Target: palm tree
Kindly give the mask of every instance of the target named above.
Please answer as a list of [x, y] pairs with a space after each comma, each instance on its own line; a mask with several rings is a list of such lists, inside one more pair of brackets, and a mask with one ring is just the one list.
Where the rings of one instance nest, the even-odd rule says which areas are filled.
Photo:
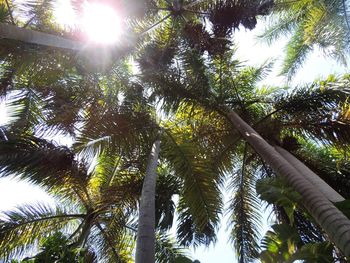
[[[117, 172], [123, 174], [123, 168], [131, 171], [142, 169], [142, 159], [145, 154], [142, 141], [148, 141], [145, 129], [151, 130], [156, 128], [152, 122], [145, 126], [148, 115], [145, 108], [140, 112], [130, 112], [130, 107], [135, 105], [133, 99], [139, 101], [137, 94], [130, 89], [120, 108], [110, 107], [108, 102], [103, 108], [100, 98], [98, 109], [92, 102], [87, 108], [85, 123], [79, 134], [75, 148], [90, 160], [99, 152], [98, 166], [95, 168], [95, 172], [106, 172], [110, 177], [103, 179], [111, 183], [117, 179]], [[213, 228], [218, 220], [218, 214], [220, 207], [220, 199], [214, 176], [215, 171], [211, 170], [211, 160], [206, 156], [205, 160], [194, 155], [197, 149], [192, 149], [191, 144], [178, 142], [174, 134], [169, 129], [164, 139], [165, 150], [162, 155], [170, 161], [176, 160], [174, 164], [175, 171], [184, 181], [184, 186], [177, 185], [172, 191], [178, 191], [182, 198], [182, 209], [186, 211], [187, 221], [182, 223], [195, 225], [196, 229], [191, 231], [199, 236], [199, 240], [207, 237], [209, 241], [214, 235]], [[30, 159], [23, 161], [17, 159], [16, 164], [20, 166], [30, 165], [31, 169], [38, 169], [38, 164]], [[27, 133], [31, 130], [25, 124], [23, 128], [15, 123], [12, 127], [17, 132]], [[109, 190], [109, 183], [107, 187], [103, 186], [97, 188], [107, 196], [112, 197], [114, 189]], [[94, 180], [103, 181], [93, 176], [87, 175], [93, 182], [82, 182], [78, 184], [90, 186], [95, 185]], [[54, 180], [50, 185], [54, 189], [60, 189], [61, 195], [66, 195], [65, 190], [60, 184], [56, 185]], [[3, 160], [3, 166], [7, 167], [16, 158], [9, 156]], [[166, 228], [173, 223], [171, 218], [168, 223], [158, 217], [158, 223]], [[182, 235], [190, 235], [182, 239], [191, 242], [193, 238], [192, 234], [183, 230]], [[164, 185], [162, 191], [156, 191], [166, 193], [170, 200], [173, 194], [167, 193], [170, 185]], [[156, 209], [158, 215], [164, 213], [168, 216], [168, 207]], [[18, 167], [11, 166], [5, 169], [8, 173], [19, 171]], [[134, 123], [130, 123], [130, 114], [141, 119]], [[38, 175], [33, 180], [42, 185], [41, 179], [45, 180]], [[26, 166], [23, 174], [27, 177], [30, 170]], [[180, 158], [175, 155], [180, 151], [185, 151]], [[213, 229], [209, 232], [203, 232], [207, 226]], [[200, 173], [207, 173], [210, 177], [202, 177]], [[134, 136], [135, 132], [141, 132], [142, 136]], [[45, 160], [43, 156], [38, 156], [38, 160]], [[48, 165], [52, 165], [56, 162], [52, 160]], [[187, 157], [196, 159], [195, 163]], [[88, 189], [84, 191], [88, 193], [93, 190]], [[39, 171], [47, 172], [47, 168]], [[46, 173], [46, 177], [50, 178], [50, 174]], [[147, 103], [142, 106], [137, 107], [147, 107]], [[162, 195], [157, 195], [157, 198], [162, 198]], [[172, 153], [174, 147], [177, 152]], [[106, 214], [110, 208], [106, 207]], [[194, 211], [187, 211], [190, 207]], [[34, 156], [35, 150], [30, 155]], [[195, 181], [191, 176], [196, 176]], [[88, 202], [92, 197], [84, 201]], [[117, 161], [119, 166], [115, 167]], [[7, 153], [12, 150], [7, 149]], [[4, 156], [8, 155], [4, 151]], [[157, 159], [152, 161], [156, 163]], [[168, 199], [164, 200], [169, 203]]]
[[[132, 82], [122, 67], [114, 69], [117, 77], [106, 85], [106, 78], [100, 74], [100, 82], [92, 79], [90, 75], [80, 76], [76, 74], [68, 78], [63, 72], [53, 76], [33, 74], [30, 80], [33, 85], [29, 88], [25, 77], [22, 82], [14, 82], [6, 87], [8, 95], [16, 91], [16, 95], [10, 96], [13, 101], [14, 113], [19, 118], [4, 130], [22, 135], [34, 133], [43, 138], [57, 133], [69, 134], [75, 142], [74, 151], [86, 157], [89, 162], [100, 155], [101, 164], [111, 164], [111, 160], [116, 157], [114, 152], [109, 153], [109, 149], [114, 149], [120, 156], [126, 160], [128, 169], [141, 169], [145, 171], [142, 160], [146, 160], [145, 156], [148, 154], [149, 142], [153, 140], [153, 134], [159, 127], [153, 122], [152, 112], [141, 85]], [[165, 201], [170, 207], [166, 206], [162, 203], [157, 202], [156, 213], [157, 223], [164, 229], [168, 229], [173, 220], [168, 214], [175, 209], [170, 200], [174, 192], [181, 195], [182, 212], [179, 216], [186, 216], [186, 220], [182, 221], [184, 226], [192, 228], [182, 230], [180, 237], [183, 245], [187, 242], [209, 242], [215, 239], [215, 227], [221, 207], [219, 191], [217, 187], [215, 172], [212, 168], [212, 160], [195, 157], [195, 152], [200, 148], [192, 149], [190, 142], [182, 142], [187, 135], [181, 136], [181, 132], [174, 133], [167, 127], [167, 132], [161, 139], [165, 141], [162, 156], [174, 164], [174, 170], [184, 182], [184, 188], [177, 186], [169, 193], [166, 184], [163, 190], [158, 192], [167, 193]], [[16, 71], [10, 78], [26, 76], [27, 71]], [[54, 189], [61, 189], [63, 195], [65, 190], [60, 184], [55, 185], [55, 181], [48, 186]], [[41, 177], [33, 179], [35, 183], [42, 184]], [[6, 158], [2, 165], [7, 165], [12, 161]], [[209, 177], [200, 176], [205, 172]], [[156, 200], [163, 197], [157, 194]], [[104, 154], [111, 155], [109, 160]], [[50, 71], [50, 65], [44, 69]], [[30, 164], [29, 160], [22, 165]], [[10, 172], [16, 172], [14, 167]], [[107, 173], [112, 173], [111, 167]], [[194, 181], [193, 174], [197, 177]], [[36, 164], [32, 164], [33, 170]]]
[[[98, 157], [100, 162], [92, 173], [87, 173], [88, 164], [67, 147], [57, 147], [43, 138], [59, 133], [68, 134], [75, 137], [80, 134], [76, 149], [87, 140], [84, 136], [89, 134], [85, 129], [92, 133], [98, 131], [94, 122], [104, 116], [113, 124], [122, 125], [122, 121], [130, 122], [139, 118], [143, 126], [147, 120], [144, 113], [137, 114], [131, 110], [130, 100], [125, 99], [124, 104], [107, 110], [109, 106], [100, 104], [116, 98], [110, 94], [102, 96], [98, 82], [93, 81], [89, 75], [82, 76], [77, 74], [68, 77], [62, 72], [55, 75], [43, 75], [35, 74], [35, 69], [29, 80], [33, 87], [28, 87], [28, 78], [22, 78], [25, 83], [17, 82], [6, 86], [6, 92], [13, 101], [14, 113], [18, 119], [6, 128], [6, 134], [2, 149], [2, 176], [22, 171], [22, 176], [39, 185], [43, 186], [62, 200], [68, 199], [71, 206], [76, 204], [78, 210], [82, 210], [80, 217], [71, 217], [64, 212], [56, 211], [50, 208], [24, 208], [8, 214], [8, 221], [3, 221], [2, 248], [10, 240], [5, 238], [15, 238], [16, 231], [27, 236], [21, 241], [14, 241], [3, 250], [4, 255], [8, 256], [23, 244], [24, 248], [46, 231], [59, 230], [73, 219], [80, 224], [70, 238], [73, 244], [78, 246], [90, 242], [100, 244], [97, 249], [103, 252], [101, 258], [106, 257], [114, 258], [112, 262], [119, 261], [119, 256], [117, 252], [119, 241], [121, 246], [130, 246], [134, 236], [118, 227], [119, 223], [127, 218], [123, 214], [130, 214], [136, 207], [139, 187], [133, 187], [129, 189], [119, 190], [116, 182], [120, 180], [126, 182], [130, 175], [137, 173], [131, 169], [130, 173], [127, 166], [121, 169], [115, 161], [122, 158], [126, 161], [127, 156], [118, 157], [118, 152], [108, 151]], [[121, 143], [135, 136], [136, 125], [128, 125], [118, 129], [114, 134], [114, 142], [118, 143], [125, 148], [129, 145]], [[42, 230], [30, 234], [25, 232], [27, 224], [31, 230], [31, 223], [44, 224]], [[15, 71], [11, 77], [26, 76], [30, 68], [25, 68], [21, 71]], [[133, 206], [129, 202], [128, 194], [134, 195]], [[116, 201], [118, 195], [124, 204], [119, 206]], [[61, 220], [62, 224], [57, 224], [57, 228], [52, 228], [55, 221]], [[77, 124], [85, 121], [84, 125], [78, 131]], [[23, 151], [17, 152], [12, 147], [21, 147]], [[120, 238], [127, 235], [126, 243]], [[43, 69], [50, 71], [50, 64]], [[141, 181], [133, 179], [135, 184]], [[49, 84], [50, 90], [44, 87]], [[122, 175], [116, 174], [119, 169]], [[18, 93], [12, 96], [14, 90]], [[93, 114], [94, 119], [88, 117]], [[16, 137], [11, 139], [13, 133]], [[30, 218], [35, 218], [32, 223]], [[98, 232], [90, 235], [93, 231]]]
[[[277, 153], [267, 142], [263, 140], [261, 136], [242, 120], [236, 113], [231, 112], [227, 115], [233, 123], [234, 123], [241, 134], [247, 141], [272, 168], [278, 175], [286, 177], [289, 183], [294, 189], [298, 189], [302, 196], [304, 201], [304, 205], [329, 236], [332, 241], [342, 250], [345, 255], [349, 255], [350, 252], [345, 240], [348, 239], [350, 223], [347, 217], [343, 214], [326, 198], [307, 181], [292, 165]], [[341, 222], [342, 227], [340, 229], [332, 223], [336, 221]]]
[[[74, 158], [74, 154], [67, 147], [57, 146], [42, 139], [30, 136], [25, 137], [8, 134], [8, 140], [2, 142], [1, 163], [3, 176], [15, 172], [22, 172], [22, 178], [26, 178], [44, 186], [63, 203], [53, 207], [48, 207], [40, 205], [20, 207], [16, 210], [4, 213], [5, 217], [1, 222], [1, 256], [7, 258], [20, 254], [32, 245], [35, 240], [56, 231], [63, 231], [69, 235], [70, 246], [79, 247], [94, 246], [97, 257], [101, 260], [123, 262], [131, 257], [133, 239], [131, 238], [133, 234], [128, 228], [127, 222], [133, 207], [136, 208], [137, 192], [128, 190], [128, 196], [123, 188], [125, 186], [133, 189], [140, 188], [139, 181], [130, 182], [124, 179], [130, 176], [134, 177], [133, 173], [127, 173], [110, 184], [107, 184], [111, 174], [109, 169], [116, 169], [107, 162], [97, 165], [97, 169], [91, 174], [87, 173], [87, 169], [83, 162], [79, 162]], [[109, 195], [110, 191], [113, 191], [113, 195]]]
[[[64, 232], [68, 236], [69, 248], [88, 248], [93, 251], [99, 261], [112, 262], [131, 262], [136, 231], [131, 221], [136, 210], [142, 187], [142, 176], [137, 168], [132, 169], [128, 164], [131, 160], [107, 150], [99, 156], [96, 167], [91, 173], [87, 172], [86, 162], [78, 162], [73, 153], [67, 147], [57, 146], [44, 140], [29, 136], [24, 139], [23, 135], [18, 138], [8, 133], [8, 141], [1, 141], [1, 164], [3, 176], [15, 172], [23, 172], [22, 177], [41, 184], [61, 202], [55, 207], [49, 207], [41, 205], [18, 207], [15, 211], [4, 212], [4, 218], [1, 222], [0, 233], [2, 250], [0, 255], [6, 259], [19, 255], [33, 245], [35, 241], [58, 231]], [[162, 184], [162, 191], [166, 192], [179, 187], [176, 180], [168, 180], [170, 174], [163, 174], [157, 180], [166, 180], [167, 184]], [[174, 253], [169, 253], [168, 257], [185, 257], [174, 245]], [[161, 240], [156, 242], [158, 249], [162, 249], [162, 242], [168, 242], [164, 235]], [[158, 195], [156, 199], [165, 197]]]
[[[114, 88], [118, 86], [105, 87], [106, 95], [98, 93], [98, 88], [94, 92], [89, 85], [79, 87], [93, 93], [94, 97], [87, 96], [87, 100], [75, 101], [69, 101], [69, 97], [80, 90], [68, 92], [68, 99], [66, 106], [74, 105], [77, 109], [70, 118], [57, 118], [53, 123], [51, 117], [47, 119], [43, 117], [55, 116], [55, 110], [48, 115], [40, 110], [47, 108], [48, 104], [55, 104], [56, 100], [65, 98], [64, 93], [58, 98], [53, 97], [53, 100], [46, 100], [40, 86], [36, 86], [32, 95], [27, 97], [20, 94], [14, 104], [25, 105], [19, 109], [17, 115], [25, 117], [11, 125], [9, 131], [22, 134], [18, 140], [27, 133], [36, 133], [40, 130], [45, 130], [44, 135], [50, 130], [67, 131], [73, 136], [77, 136], [74, 149], [91, 161], [98, 156], [98, 164], [94, 169], [98, 174], [97, 179], [87, 174], [86, 178], [91, 178], [92, 182], [82, 180], [78, 185], [96, 185], [103, 196], [112, 198], [115, 190], [123, 195], [123, 190], [114, 189], [112, 182], [122, 179], [119, 173], [123, 174], [131, 172], [141, 174], [144, 169], [142, 165], [150, 135], [157, 127], [150, 116], [148, 102], [143, 97], [142, 86], [135, 84], [126, 88], [122, 102], [118, 96], [119, 92]], [[169, 184], [164, 184], [156, 199], [161, 199], [171, 207], [164, 206], [164, 203], [157, 201], [157, 208], [153, 207], [153, 213], [157, 212], [157, 225], [161, 224], [161, 228], [168, 229], [173, 220], [168, 214], [173, 208], [171, 197], [181, 189], [176, 180], [167, 180]], [[16, 163], [25, 170], [23, 176], [30, 176], [30, 171], [26, 165], [33, 169], [38, 169], [37, 161], [31, 164], [32, 158], [26, 161], [17, 158]], [[56, 174], [46, 169], [45, 175], [48, 179], [41, 178], [42, 174], [30, 179], [39, 184], [49, 183], [51, 176]], [[13, 156], [4, 154], [3, 166], [10, 166], [6, 171], [12, 173], [19, 169], [10, 165]], [[67, 195], [63, 186], [54, 180], [47, 186], [59, 190], [62, 195]], [[138, 197], [139, 194], [136, 187], [132, 189], [123, 189]], [[76, 121], [84, 124], [77, 133]], [[106, 178], [99, 178], [101, 172], [107, 173]], [[83, 118], [76, 118], [82, 115], [81, 110], [85, 106]], [[47, 165], [54, 165], [55, 161], [53, 158]], [[44, 162], [45, 158], [39, 155], [38, 159]], [[143, 181], [129, 178], [135, 183]], [[106, 184], [99, 186], [94, 180]], [[132, 207], [126, 206], [127, 211], [132, 211]], [[93, 226], [87, 225], [86, 233]], [[108, 205], [104, 213], [110, 213]], [[55, 177], [59, 179], [60, 169]], [[166, 212], [167, 218], [161, 219]], [[91, 196], [84, 202], [90, 202]], [[74, 204], [80, 201], [73, 199]], [[91, 188], [84, 191], [90, 193]], [[71, 84], [67, 78], [66, 84]], [[10, 87], [16, 90], [16, 85]], [[103, 201], [95, 200], [99, 204]], [[44, 172], [44, 169], [39, 171]]]
[[[348, 219], [326, 198], [316, 189], [287, 161], [251, 127], [236, 114], [229, 106], [225, 105], [221, 101], [229, 100], [232, 93], [236, 100], [230, 104], [238, 108], [244, 114], [248, 114], [247, 117], [252, 117], [243, 107], [247, 102], [235, 94], [235, 89], [242, 89], [244, 84], [246, 89], [252, 88], [249, 77], [245, 71], [240, 77], [233, 77], [233, 81], [225, 80], [225, 73], [232, 79], [232, 73], [227, 74], [223, 68], [217, 71], [214, 69], [207, 69], [207, 65], [211, 62], [210, 57], [206, 61], [195, 51], [189, 49], [177, 53], [178, 58], [177, 63], [178, 67], [172, 67], [165, 69], [172, 57], [167, 57], [167, 60], [157, 59], [150, 53], [145, 53], [144, 56], [149, 58], [141, 58], [140, 65], [144, 67], [146, 65], [144, 61], [154, 60], [157, 62], [148, 65], [144, 72], [142, 79], [150, 84], [154, 91], [170, 105], [175, 107], [183, 100], [200, 103], [204, 107], [210, 110], [215, 110], [228, 119], [241, 135], [269, 166], [279, 175], [286, 177], [290, 185], [299, 190], [304, 198], [305, 206], [316, 220], [329, 235], [332, 241], [336, 243], [346, 255], [348, 250], [344, 241], [348, 235]], [[338, 220], [345, 226], [338, 228], [330, 223]], [[225, 92], [221, 84], [233, 86]], [[164, 52], [162, 47], [153, 46], [153, 50], [159, 48], [158, 54]], [[209, 65], [214, 66], [218, 58], [214, 55], [212, 58], [213, 63]], [[152, 71], [151, 65], [156, 65], [157, 71]], [[214, 72], [212, 77], [206, 72]], [[243, 90], [244, 94], [248, 94], [248, 90]], [[216, 74], [220, 74], [215, 81]], [[224, 58], [227, 64], [228, 58]], [[254, 99], [253, 102], [247, 105], [254, 104]]]
[[[235, 98], [231, 93], [226, 91], [223, 87], [223, 85], [227, 85], [227, 83], [223, 82], [220, 85], [220, 89], [215, 90], [217, 96], [211, 96], [212, 91], [210, 89], [209, 91], [205, 89], [207, 84], [207, 78], [204, 76], [203, 78], [203, 70], [198, 72], [198, 67], [196, 70], [189, 68], [185, 68], [185, 70], [188, 70], [189, 75], [194, 73], [194, 77], [197, 79], [192, 78], [192, 84], [191, 81], [189, 87], [194, 86], [195, 81], [198, 81], [197, 86], [195, 92], [186, 90], [186, 88], [180, 91], [183, 92], [181, 96], [187, 99], [191, 99], [201, 103], [205, 107], [209, 108], [213, 107], [220, 113], [231, 120], [237, 126], [243, 128], [239, 131], [244, 135], [246, 132], [250, 132], [256, 135], [256, 134], [253, 130], [249, 130], [245, 124], [236, 114], [226, 107], [223, 107], [222, 99], [229, 97], [228, 94]], [[275, 159], [273, 166], [278, 170], [278, 165], [283, 163], [283, 159], [281, 159], [279, 154], [278, 154], [268, 145], [258, 136], [258, 140], [251, 140], [250, 143], [256, 148], [257, 152], [271, 162], [274, 161], [271, 157], [275, 156], [280, 158], [278, 163]], [[205, 31], [202, 30], [200, 35], [199, 42], [193, 39], [189, 38], [187, 39], [185, 45], [194, 45], [194, 48], [202, 52], [206, 50], [211, 55], [217, 55], [221, 53], [222, 49], [219, 49], [219, 53], [216, 48], [213, 52], [212, 48], [212, 44], [213, 39], [218, 39], [214, 37], [207, 38], [207, 42], [203, 41], [208, 45], [201, 46], [200, 44], [198, 47], [198, 43], [202, 43], [205, 36], [206, 36]], [[178, 100], [175, 102], [180, 102], [183, 98], [174, 97], [174, 93], [180, 89], [177, 88], [182, 86], [180, 85], [184, 83], [180, 80], [178, 81], [170, 84], [173, 84], [174, 90], [170, 90], [168, 94], [163, 93], [165, 99]], [[171, 54], [163, 52], [158, 53], [154, 52], [156, 56], [162, 54], [161, 58], [171, 66], [171, 58], [172, 60]], [[153, 68], [156, 61], [157, 63], [157, 59], [152, 58], [144, 61], [144, 65], [150, 64]], [[220, 37], [222, 37], [220, 27], [225, 29], [225, 25], [223, 25], [219, 20], [216, 34], [219, 34]], [[229, 26], [226, 26], [226, 30], [222, 31], [225, 33], [230, 33], [230, 28], [235, 25], [235, 21], [229, 21], [230, 22]], [[177, 74], [178, 72], [174, 71], [172, 75], [165, 76], [170, 78], [164, 83], [169, 83], [169, 79], [179, 76], [182, 77], [181, 73]], [[238, 97], [231, 105], [235, 105], [235, 103], [240, 103], [244, 105], [245, 102], [243, 101]], [[204, 99], [199, 101], [197, 97], [198, 94], [203, 94], [203, 92], [206, 92], [203, 97]], [[192, 31], [199, 27], [195, 24], [194, 26], [189, 28]], [[291, 168], [288, 164], [284, 160], [285, 168]], [[248, 80], [243, 78], [237, 80], [245, 81], [245, 85]], [[191, 62], [199, 62], [199, 66], [201, 63], [201, 61], [197, 61], [196, 58]], [[187, 59], [191, 58], [192, 54], [187, 54]], [[224, 7], [230, 9], [232, 12], [232, 6]], [[216, 17], [214, 12], [212, 16], [213, 20]], [[219, 43], [218, 47], [222, 47], [223, 43]], [[292, 173], [296, 173], [296, 170], [292, 168]], [[187, 81], [188, 77], [187, 75], [184, 79]], [[219, 106], [215, 105], [219, 100]], [[250, 22], [254, 23], [254, 18]], [[219, 77], [220, 81], [224, 78]], [[169, 36], [169, 34], [164, 34], [165, 36]], [[183, 33], [185, 34], [186, 32], [184, 29]], [[164, 66], [164, 64], [160, 64], [160, 66]], [[219, 98], [216, 102], [215, 98]], [[204, 225], [202, 221], [200, 225]], [[252, 25], [248, 23], [247, 26]], [[200, 87], [201, 84], [204, 87]], [[178, 10], [178, 8], [174, 8], [177, 10]], [[222, 10], [220, 8], [220, 13]], [[223, 63], [218, 63], [221, 65]], [[165, 43], [168, 43], [166, 40]], [[169, 43], [172, 43], [171, 40]], [[172, 27], [168, 27], [168, 29], [170, 28]], [[226, 41], [223, 42], [226, 43]], [[159, 70], [159, 68], [156, 69]], [[153, 84], [155, 83], [150, 83]], [[206, 217], [201, 217], [204, 218]], [[210, 227], [209, 230], [210, 232]]]

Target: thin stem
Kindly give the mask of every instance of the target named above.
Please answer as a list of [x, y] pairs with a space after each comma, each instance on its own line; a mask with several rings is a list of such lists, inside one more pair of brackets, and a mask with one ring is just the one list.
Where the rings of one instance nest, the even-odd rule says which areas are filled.
[[191, 3], [185, 6], [184, 8], [192, 7], [206, 0], [196, 0]]
[[15, 25], [15, 23], [12, 12], [11, 8], [8, 1], [9, 0], [5, 0], [7, 7], [11, 20], [12, 24]]
[[[243, 206], [244, 200], [244, 189], [245, 171], [247, 156], [248, 146], [247, 148], [247, 143], [245, 143], [243, 156], [241, 172], [240, 189], [240, 203], [241, 201], [240, 210], [241, 217], [244, 217], [244, 210]], [[244, 261], [244, 246], [242, 243], [240, 246], [240, 253], [239, 258], [241, 263], [245, 262]], [[244, 232], [244, 228], [243, 224], [240, 224], [241, 237], [243, 240]]]
[[349, 32], [350, 34], [350, 24], [349, 19], [347, 14], [347, 10], [345, 0], [342, 0], [342, 4], [344, 9], [344, 14], [347, 26]]
[[203, 15], [209, 15], [210, 13], [205, 12], [201, 12], [188, 9], [184, 9], [186, 8], [182, 9], [184, 11], [196, 14]]
[[72, 239], [80, 230], [84, 224], [84, 221], [82, 221], [79, 225], [77, 229], [68, 237], [68, 239]]
[[44, 217], [27, 221], [22, 223], [16, 224], [15, 227], [8, 227], [3, 229], [3, 231], [5, 231], [11, 229], [18, 228], [18, 227], [33, 223], [43, 221], [52, 219], [65, 218], [71, 218], [68, 220], [71, 220], [77, 218], [85, 218], [86, 214], [72, 214], [68, 215], [59, 215]]
[[151, 26], [147, 29], [143, 31], [143, 32], [139, 34], [139, 36], [143, 36], [145, 34], [149, 31], [151, 30], [157, 26], [161, 23], [163, 22], [171, 16], [173, 14], [169, 14], [167, 15], [163, 18]]
[[114, 166], [112, 175], [109, 179], [107, 185], [110, 186], [114, 179], [117, 174], [120, 162], [122, 158], [120, 156], [117, 161], [116, 159]]
[[25, 28], [30, 25], [33, 20], [34, 20], [35, 16], [32, 16], [24, 25], [22, 28]]
[[105, 231], [100, 224], [100, 223], [97, 222], [96, 225], [97, 227], [100, 231], [104, 237], [112, 251], [112, 252], [114, 255], [116, 260], [119, 261], [120, 261], [120, 257], [115, 249], [113, 244], [108, 235]]
[[134, 231], [132, 232], [137, 232], [137, 229], [134, 228], [130, 226], [126, 225], [123, 226], [128, 229]]

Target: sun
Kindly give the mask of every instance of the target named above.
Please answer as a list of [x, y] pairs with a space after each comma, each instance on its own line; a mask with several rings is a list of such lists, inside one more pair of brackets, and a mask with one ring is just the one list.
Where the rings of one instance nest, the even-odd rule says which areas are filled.
[[85, 33], [89, 41], [99, 44], [114, 44], [119, 40], [122, 32], [122, 25], [120, 17], [117, 11], [113, 7], [96, 2], [85, 2], [83, 6], [82, 15], [79, 17], [74, 10], [70, 0], [57, 0], [54, 14], [56, 22], [65, 27], [78, 28]]
[[122, 29], [120, 17], [117, 13], [113, 8], [106, 5], [101, 4], [97, 3], [86, 3], [84, 10], [84, 14], [82, 20], [82, 25], [83, 29], [91, 40], [98, 43], [102, 43], [109, 44], [117, 42], [121, 34]]

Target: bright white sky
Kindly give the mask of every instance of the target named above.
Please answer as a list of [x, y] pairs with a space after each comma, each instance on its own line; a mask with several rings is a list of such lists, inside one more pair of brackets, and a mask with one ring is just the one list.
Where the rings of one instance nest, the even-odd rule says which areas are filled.
[[[250, 65], [259, 65], [271, 58], [276, 59], [276, 65], [275, 69], [269, 77], [264, 82], [264, 84], [271, 85], [282, 86], [286, 84], [282, 77], [277, 77], [277, 69], [284, 54], [283, 47], [286, 40], [282, 40], [272, 45], [264, 45], [258, 42], [254, 35], [262, 30], [261, 22], [254, 31], [250, 32], [243, 30], [235, 33], [235, 38], [238, 45], [238, 50], [237, 55], [238, 59], [246, 61]], [[16, 205], [39, 201], [51, 202], [46, 194], [37, 187], [30, 186], [28, 183], [11, 180], [3, 177], [0, 181], [0, 212], [12, 208]], [[309, 58], [302, 69], [300, 69], [293, 82], [293, 84], [312, 82], [315, 78], [324, 77], [332, 73], [340, 74], [346, 72], [346, 67], [338, 65], [336, 61], [324, 58], [320, 52], [316, 51]], [[193, 258], [201, 261], [201, 263], [210, 263], [214, 262], [227, 263], [236, 262], [235, 256], [232, 248], [228, 241], [229, 237], [229, 232], [226, 227], [227, 219], [225, 219], [218, 234], [218, 241], [215, 247], [204, 248], [200, 247], [192, 252]], [[4, 104], [0, 102], [0, 126], [6, 121]], [[65, 23], [71, 19], [72, 14], [68, 14]], [[106, 19], [111, 19], [115, 14], [111, 12], [111, 17]], [[262, 233], [266, 232], [266, 224]], [[103, 8], [99, 11], [106, 13]], [[107, 39], [106, 42], [112, 41]]]

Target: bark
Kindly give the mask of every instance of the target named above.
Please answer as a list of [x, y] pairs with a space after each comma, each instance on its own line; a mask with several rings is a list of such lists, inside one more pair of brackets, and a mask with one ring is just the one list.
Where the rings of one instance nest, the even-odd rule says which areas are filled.
[[284, 149], [278, 146], [275, 146], [276, 151], [280, 153], [282, 156], [284, 158], [297, 169], [298, 173], [299, 172], [312, 184], [321, 192], [325, 195], [326, 198], [332, 202], [340, 202], [345, 200], [346, 199], [342, 196], [331, 187], [322, 179], [310, 169], [302, 162], [290, 153]]
[[155, 263], [155, 193], [157, 173], [156, 169], [157, 169], [158, 158], [160, 149], [160, 141], [159, 139], [153, 144], [151, 153], [148, 161], [146, 173], [143, 184], [140, 203], [139, 214], [138, 228], [137, 235], [136, 248], [135, 263]]
[[81, 50], [83, 46], [80, 42], [67, 39], [57, 36], [45, 33], [23, 28], [8, 24], [0, 23], [0, 38], [19, 41], [25, 42], [25, 43], [41, 45], [50, 47], [66, 49], [75, 50]]
[[226, 115], [235, 127], [246, 140], [265, 161], [278, 175], [286, 178], [288, 182], [294, 189], [300, 193], [303, 198], [304, 203], [303, 204], [317, 222], [327, 234], [332, 242], [343, 252], [345, 256], [350, 256], [350, 220], [341, 212], [316, 188], [307, 180], [285, 159], [269, 144], [251, 127], [240, 118], [236, 113], [231, 110], [226, 110]]

